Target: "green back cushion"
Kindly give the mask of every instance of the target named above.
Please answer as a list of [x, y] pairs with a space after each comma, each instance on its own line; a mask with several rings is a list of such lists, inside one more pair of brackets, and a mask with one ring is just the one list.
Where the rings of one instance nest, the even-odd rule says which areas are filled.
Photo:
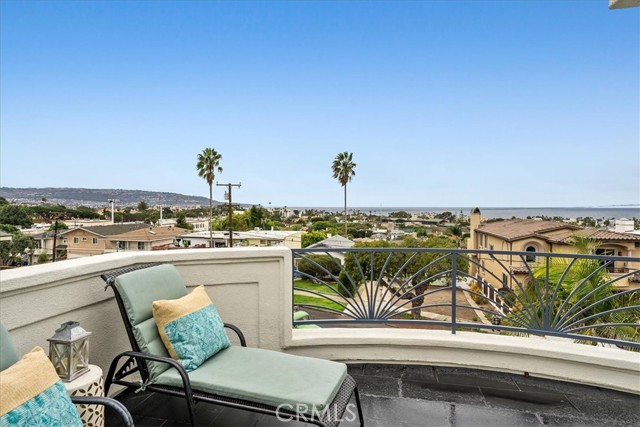
[[[174, 299], [181, 298], [187, 294], [186, 285], [173, 265], [161, 265], [135, 271], [118, 276], [114, 284], [122, 299], [127, 316], [133, 327], [133, 331], [137, 344], [142, 352], [168, 357], [170, 357], [159, 335], [157, 327], [152, 315], [152, 303], [157, 300]], [[152, 380], [170, 367], [166, 364], [155, 362], [146, 362]]]
[[4, 325], [0, 322], [0, 371], [2, 371], [14, 364], [20, 359], [19, 354], [7, 330]]
[[[188, 373], [193, 390], [261, 403], [271, 406], [287, 405], [284, 409], [295, 409], [297, 404], [306, 405], [309, 413], [314, 409], [322, 412], [333, 400], [347, 375], [346, 364], [321, 359], [298, 356], [268, 350], [235, 346], [231, 346], [210, 358], [194, 371]], [[173, 367], [160, 375], [156, 383], [176, 387], [182, 387], [182, 381], [177, 371]]]

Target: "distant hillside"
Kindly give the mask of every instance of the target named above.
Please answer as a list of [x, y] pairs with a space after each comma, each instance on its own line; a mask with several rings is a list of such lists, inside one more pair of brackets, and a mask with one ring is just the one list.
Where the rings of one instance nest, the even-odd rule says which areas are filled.
[[[110, 199], [117, 199], [117, 206], [136, 206], [140, 201], [144, 201], [151, 207], [156, 205], [185, 207], [208, 206], [210, 200], [205, 197], [185, 195], [176, 193], [134, 190], [116, 189], [59, 188], [18, 188], [0, 187], [0, 196], [13, 203], [32, 204], [41, 203], [45, 198], [47, 203], [54, 204], [60, 204], [68, 207], [81, 206], [98, 207], [107, 206]], [[214, 206], [222, 203], [214, 201]]]

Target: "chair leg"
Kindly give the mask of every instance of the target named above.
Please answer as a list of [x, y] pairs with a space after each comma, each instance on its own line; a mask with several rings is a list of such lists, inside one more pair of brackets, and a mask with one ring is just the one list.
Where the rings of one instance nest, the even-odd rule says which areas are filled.
[[185, 398], [187, 402], [190, 425], [193, 427], [196, 427], [195, 416], [195, 404], [193, 400], [193, 396], [187, 395], [186, 394]]
[[357, 387], [354, 390], [354, 394], [356, 402], [360, 424], [360, 427], [364, 427], [364, 421], [360, 398], [359, 393]]
[[104, 395], [107, 396], [113, 379], [119, 358], [115, 358], [110, 365], [105, 381], [104, 386]]

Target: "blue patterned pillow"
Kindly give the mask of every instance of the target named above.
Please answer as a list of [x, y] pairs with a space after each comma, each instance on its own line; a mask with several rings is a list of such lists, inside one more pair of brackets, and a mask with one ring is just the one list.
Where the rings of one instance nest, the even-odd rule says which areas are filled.
[[160, 335], [170, 355], [181, 363], [188, 372], [194, 370], [217, 352], [230, 346], [230, 342], [222, 320], [203, 286], [199, 286], [190, 294], [176, 300], [162, 300], [153, 302], [153, 315], [159, 330]]
[[0, 427], [16, 426], [69, 427], [82, 427], [83, 423], [65, 388], [51, 363], [44, 352], [40, 347], [36, 347], [19, 361], [0, 373]]

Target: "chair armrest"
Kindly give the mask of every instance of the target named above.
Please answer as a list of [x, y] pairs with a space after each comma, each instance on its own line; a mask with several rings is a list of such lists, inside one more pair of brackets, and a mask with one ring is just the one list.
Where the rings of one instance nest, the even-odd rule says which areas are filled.
[[97, 396], [71, 396], [71, 401], [75, 404], [101, 405], [110, 408], [118, 414], [126, 427], [134, 427], [132, 416], [124, 405], [118, 401], [112, 398]]
[[224, 327], [233, 330], [237, 335], [240, 341], [241, 345], [241, 346], [246, 347], [246, 340], [243, 333], [241, 331], [238, 327], [232, 324], [226, 323], [224, 323]]
[[184, 390], [188, 400], [192, 401], [193, 397], [189, 376], [184, 367], [177, 361], [171, 358], [134, 351], [126, 351], [119, 354], [112, 360], [107, 377], [107, 381], [105, 385], [105, 392], [107, 394], [117, 365], [120, 359], [124, 357], [130, 357], [136, 359], [136, 363], [140, 365], [138, 359], [149, 360], [168, 364], [177, 370], [182, 379]]

